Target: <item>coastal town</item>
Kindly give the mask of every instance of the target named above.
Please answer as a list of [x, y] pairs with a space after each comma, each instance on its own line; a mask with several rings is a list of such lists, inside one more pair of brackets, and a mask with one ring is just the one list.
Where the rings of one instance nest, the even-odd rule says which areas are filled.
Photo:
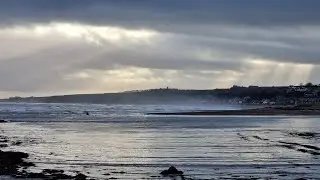
[[230, 98], [226, 99], [227, 103], [234, 104], [260, 105], [271, 105], [269, 106], [276, 105], [311, 105], [320, 104], [320, 85], [313, 85], [312, 83], [308, 83], [304, 85], [295, 86], [291, 85], [291, 86], [266, 87], [252, 86], [247, 87], [233, 86], [230, 90], [229, 95], [230, 93]]

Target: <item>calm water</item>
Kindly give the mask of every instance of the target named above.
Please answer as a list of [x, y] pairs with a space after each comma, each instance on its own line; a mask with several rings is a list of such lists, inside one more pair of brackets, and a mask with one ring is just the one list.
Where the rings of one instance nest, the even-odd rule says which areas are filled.
[[[8, 119], [11, 123], [0, 124], [0, 131], [14, 139], [21, 140], [25, 143], [20, 146], [12, 146], [7, 148], [31, 153], [31, 161], [36, 162], [37, 166], [31, 170], [36, 171], [46, 168], [64, 169], [71, 173], [80, 171], [93, 178], [102, 179], [113, 177], [121, 179], [162, 179], [158, 173], [172, 165], [185, 172], [186, 178], [201, 179], [234, 179], [238, 178], [283, 179], [307, 178], [314, 179], [320, 179], [320, 156], [297, 150], [304, 149], [320, 152], [319, 150], [307, 148], [303, 145], [310, 145], [320, 147], [320, 136], [308, 137], [295, 136], [291, 132], [320, 132], [320, 117], [249, 117], [241, 116], [227, 117], [219, 116], [211, 117], [177, 116], [146, 116], [146, 112], [182, 111], [200, 109], [233, 109], [238, 107], [203, 105], [192, 106], [172, 105], [93, 105], [85, 104], [81, 105], [69, 104], [0, 104], [0, 119]], [[297, 143], [291, 148], [285, 147], [283, 143]], [[89, 111], [89, 116], [84, 112]], [[102, 175], [107, 173], [111, 175]]]

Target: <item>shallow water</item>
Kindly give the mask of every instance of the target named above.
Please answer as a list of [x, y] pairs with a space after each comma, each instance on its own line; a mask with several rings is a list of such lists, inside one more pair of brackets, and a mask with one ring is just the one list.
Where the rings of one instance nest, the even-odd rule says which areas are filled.
[[[210, 109], [232, 109], [240, 107], [205, 105], [190, 106], [174, 105], [93, 105], [85, 104], [81, 105], [71, 104], [0, 104], [0, 118], [10, 120], [11, 123], [0, 124], [0, 129], [3, 134], [24, 142], [21, 146], [12, 146], [6, 149], [12, 149], [30, 153], [30, 160], [36, 162], [37, 166], [31, 170], [36, 171], [47, 168], [63, 169], [70, 173], [80, 171], [93, 178], [102, 179], [113, 177], [121, 179], [162, 179], [158, 173], [172, 165], [184, 171], [186, 178], [201, 179], [235, 179], [239, 178], [282, 179], [308, 178], [313, 179], [320, 179], [320, 156], [297, 150], [304, 149], [319, 153], [319, 149], [309, 149], [309, 145], [320, 147], [319, 135], [311, 137], [293, 136], [290, 132], [320, 132], [320, 117], [292, 117], [284, 116], [280, 117], [238, 116], [217, 116], [213, 117], [205, 116], [146, 116], [146, 112], [180, 111]], [[284, 143], [297, 143], [289, 148]], [[84, 112], [89, 111], [89, 116]], [[102, 175], [107, 173], [111, 175]]]

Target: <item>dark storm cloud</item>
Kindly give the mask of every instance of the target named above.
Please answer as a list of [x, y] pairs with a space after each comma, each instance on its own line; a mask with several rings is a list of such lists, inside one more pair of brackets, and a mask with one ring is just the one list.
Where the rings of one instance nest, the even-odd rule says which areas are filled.
[[319, 24], [320, 20], [320, 1], [316, 0], [240, 0], [143, 0], [2, 0], [0, 3], [0, 15], [1, 21], [9, 23], [35, 21], [33, 22], [62, 21], [77, 21], [89, 23], [110, 24], [125, 26], [133, 26], [137, 27], [141, 26], [150, 27], [169, 28], [177, 23], [181, 25], [196, 25], [217, 23], [226, 24], [266, 25], [281, 25], [304, 24]]

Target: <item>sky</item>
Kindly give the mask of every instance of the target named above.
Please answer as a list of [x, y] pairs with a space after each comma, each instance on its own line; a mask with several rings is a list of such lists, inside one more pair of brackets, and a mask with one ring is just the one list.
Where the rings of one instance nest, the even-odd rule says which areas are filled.
[[264, 86], [296, 84], [310, 82], [320, 85], [320, 0], [170, 0], [0, 0], [0, 97], [19, 96], [41, 96], [63, 94], [103, 93], [142, 89], [169, 87], [187, 89], [202, 89], [225, 88], [235, 85], [257, 85]]

